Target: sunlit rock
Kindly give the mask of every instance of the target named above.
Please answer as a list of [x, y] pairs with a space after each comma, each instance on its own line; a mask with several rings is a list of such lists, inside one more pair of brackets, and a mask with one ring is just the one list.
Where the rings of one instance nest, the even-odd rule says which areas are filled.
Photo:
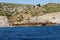
[[9, 26], [8, 20], [6, 16], [0, 16], [0, 26]]

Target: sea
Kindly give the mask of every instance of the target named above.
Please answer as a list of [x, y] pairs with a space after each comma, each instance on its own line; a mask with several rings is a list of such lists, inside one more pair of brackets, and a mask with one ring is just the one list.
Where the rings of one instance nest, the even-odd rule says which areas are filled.
[[15, 27], [0, 27], [0, 40], [60, 40], [60, 26], [17, 26]]

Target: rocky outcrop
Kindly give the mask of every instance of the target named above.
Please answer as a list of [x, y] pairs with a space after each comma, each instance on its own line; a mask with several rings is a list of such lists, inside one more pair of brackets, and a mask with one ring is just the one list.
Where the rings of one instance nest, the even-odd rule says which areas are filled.
[[60, 23], [60, 12], [56, 13], [50, 13], [45, 15], [33, 17], [30, 19], [31, 24], [32, 23], [42, 23], [49, 22], [56, 23]]
[[49, 13], [41, 16], [37, 16], [33, 17], [29, 20], [25, 20], [21, 22], [15, 22], [15, 24], [21, 24], [25, 25], [26, 23], [26, 25], [29, 24], [33, 25], [33, 24], [37, 25], [35, 24], [43, 25], [56, 24], [60, 24], [60, 12], [56, 12], [58, 13]]
[[0, 27], [3, 26], [3, 27], [8, 26], [9, 26], [8, 20], [6, 16], [0, 16]]

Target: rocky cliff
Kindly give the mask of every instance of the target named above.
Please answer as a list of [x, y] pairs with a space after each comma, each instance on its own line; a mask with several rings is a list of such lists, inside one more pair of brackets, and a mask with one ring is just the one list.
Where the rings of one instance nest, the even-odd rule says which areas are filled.
[[41, 16], [37, 16], [30, 19], [30, 22], [34, 23], [34, 22], [38, 23], [39, 22], [43, 22], [41, 23], [47, 22], [58, 23], [60, 23], [60, 12], [55, 12], [57, 13], [49, 13]]
[[0, 16], [0, 27], [3, 26], [3, 27], [8, 26], [9, 26], [9, 24], [8, 20], [6, 16]]
[[60, 24], [60, 12], [55, 12], [57, 13], [49, 13], [41, 16], [37, 16], [33, 17], [29, 20], [25, 20], [21, 22], [17, 22], [14, 24], [26, 25], [43, 25], [41, 26], [46, 25], [52, 24], [50, 25], [55, 24]]
[[[49, 15], [52, 13], [54, 13], [53, 15], [55, 15], [55, 13], [54, 12], [60, 12], [60, 4], [57, 3], [49, 3], [45, 5], [40, 5], [40, 4], [37, 4], [37, 5], [30, 5], [30, 4], [28, 5], [28, 4], [13, 4], [13, 3], [2, 3], [2, 2], [0, 2], [0, 16], [6, 16], [8, 18], [10, 25], [14, 25], [14, 24], [22, 24], [25, 23], [27, 24], [30, 25], [31, 23], [32, 25], [36, 25], [36, 24], [39, 25], [39, 24], [43, 24], [44, 23], [45, 24], [46, 22], [48, 23], [49, 20], [49, 23], [52, 23], [52, 22], [55, 23], [55, 22], [59, 22], [59, 21], [55, 20], [55, 17], [53, 17], [53, 19], [51, 20], [51, 17]], [[57, 13], [58, 16], [58, 13]], [[59, 20], [59, 17], [58, 20]], [[47, 17], [45, 18], [45, 17]], [[26, 25], [24, 24], [24, 25]], [[45, 16], [46, 15], [46, 16]], [[55, 20], [55, 21], [54, 20]], [[38, 24], [37, 23], [38, 23]], [[18, 25], [17, 25], [18, 26]]]

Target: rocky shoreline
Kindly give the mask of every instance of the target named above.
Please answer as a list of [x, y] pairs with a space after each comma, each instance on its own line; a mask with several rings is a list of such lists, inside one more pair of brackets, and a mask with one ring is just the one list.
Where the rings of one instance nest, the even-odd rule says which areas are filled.
[[60, 24], [60, 17], [59, 19], [60, 15], [60, 12], [56, 12], [58, 13], [52, 13], [46, 14], [42, 16], [39, 16], [33, 17], [29, 20], [25, 20], [21, 22], [16, 22], [12, 25], [15, 26], [48, 26], [53, 25]]
[[9, 25], [9, 24], [8, 20], [6, 16], [0, 16], [0, 26], [49, 26], [53, 25], [60, 24], [60, 12], [56, 12], [58, 13], [51, 13], [40, 16], [37, 16], [33, 17], [29, 20], [24, 20], [20, 22], [16, 22], [12, 25]]
[[27, 24], [13, 24], [13, 26], [47, 26], [56, 25], [56, 23], [27, 23], [29, 24], [25, 23]]
[[32, 5], [28, 4], [20, 4], [6, 3], [0, 2], [0, 26], [10, 26], [8, 27], [13, 26], [11, 27], [16, 26], [48, 26], [53, 25], [60, 24], [60, 4], [58, 3], [48, 3], [44, 5], [36, 4], [38, 5], [34, 5], [30, 4]]

